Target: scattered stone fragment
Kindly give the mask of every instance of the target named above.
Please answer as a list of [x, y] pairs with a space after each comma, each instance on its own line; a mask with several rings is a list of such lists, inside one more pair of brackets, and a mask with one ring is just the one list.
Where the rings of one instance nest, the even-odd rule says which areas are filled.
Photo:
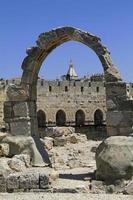
[[44, 142], [44, 146], [45, 146], [47, 150], [50, 150], [54, 147], [53, 146], [54, 139], [50, 137], [45, 137], [43, 141]]
[[63, 137], [55, 137], [54, 142], [54, 146], [62, 146], [66, 145], [67, 141], [65, 137], [61, 136]]
[[9, 145], [7, 143], [3, 143], [1, 144], [0, 145], [0, 157], [6, 156], [5, 157], [9, 155]]
[[78, 141], [77, 135], [78, 134], [75, 133], [71, 134], [71, 135], [67, 137], [67, 141], [74, 144], [79, 142]]
[[8, 164], [11, 169], [17, 172], [21, 172], [25, 170], [26, 168], [25, 162], [21, 160], [16, 158], [17, 157], [14, 157], [8, 161]]

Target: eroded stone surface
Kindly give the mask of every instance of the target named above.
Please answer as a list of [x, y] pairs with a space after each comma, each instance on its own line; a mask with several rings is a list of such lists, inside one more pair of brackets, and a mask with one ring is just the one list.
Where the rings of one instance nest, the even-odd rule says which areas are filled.
[[96, 151], [96, 160], [97, 170], [96, 172], [97, 178], [103, 180], [111, 182], [112, 180], [112, 182], [118, 179], [131, 179], [131, 178], [133, 175], [133, 161], [132, 157], [133, 153], [133, 139], [132, 137], [120, 136], [113, 136], [103, 141], [99, 146]]

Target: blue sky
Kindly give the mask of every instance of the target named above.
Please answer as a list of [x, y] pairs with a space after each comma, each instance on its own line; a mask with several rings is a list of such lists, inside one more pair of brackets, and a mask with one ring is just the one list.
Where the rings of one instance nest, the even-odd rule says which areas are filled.
[[[0, 0], [0, 77], [9, 78], [21, 76], [22, 73], [21, 68], [21, 64], [26, 54], [26, 48], [34, 46], [38, 36], [40, 33], [51, 30], [53, 28], [61, 26], [73, 26], [92, 33], [98, 36], [102, 39], [102, 43], [107, 46], [110, 52], [114, 63], [120, 71], [124, 80], [128, 82], [133, 82], [133, 4], [133, 0], [57, 0]], [[71, 41], [60, 46], [51, 53], [44, 62], [40, 71], [40, 76], [49, 79], [54, 79], [66, 73], [70, 58], [72, 58], [75, 68], [79, 76], [96, 73], [103, 72], [101, 64], [94, 52], [85, 46], [79, 43]]]

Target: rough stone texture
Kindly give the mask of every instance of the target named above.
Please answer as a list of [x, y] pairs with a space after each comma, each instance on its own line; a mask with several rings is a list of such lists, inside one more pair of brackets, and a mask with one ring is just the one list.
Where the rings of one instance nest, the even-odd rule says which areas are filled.
[[7, 175], [9, 175], [12, 171], [9, 167], [8, 162], [9, 158], [5, 158], [3, 157], [1, 158], [0, 159], [0, 175], [5, 176], [3, 177], [7, 177]]
[[43, 141], [42, 139], [40, 140], [44, 143], [44, 147], [45, 146], [47, 150], [49, 150], [53, 148], [53, 145], [54, 139], [50, 137], [44, 137]]
[[0, 175], [0, 192], [6, 192], [6, 178], [2, 175]]
[[66, 145], [67, 141], [65, 136], [60, 136], [62, 137], [55, 137], [54, 142], [54, 146], [62, 146]]
[[19, 189], [19, 175], [14, 174], [10, 174], [6, 179], [7, 192], [8, 191], [10, 191], [15, 189]]
[[96, 161], [97, 169], [96, 174], [98, 179], [104, 180], [106, 181], [110, 181], [110, 182], [115, 180], [124, 178], [125, 179], [130, 179], [133, 175], [133, 139], [132, 137], [120, 136], [112, 136], [102, 142], [99, 146], [96, 151]]
[[24, 101], [28, 99], [28, 95], [25, 89], [20, 86], [14, 85], [16, 84], [10, 84], [12, 85], [8, 85], [10, 86], [8, 87], [6, 92], [7, 96], [10, 101]]
[[53, 193], [55, 194], [49, 193], [20, 193], [10, 194], [4, 193], [6, 194], [0, 194], [0, 198], [3, 200], [8, 200], [6, 199], [15, 200], [30, 200], [28, 199], [36, 200], [40, 200], [44, 199], [51, 200], [69, 200], [67, 199], [76, 200], [74, 199], [79, 200], [104, 200], [102, 199], [111, 200], [128, 200], [132, 200], [132, 196], [128, 195], [116, 195], [98, 194], [91, 194], [81, 193], [77, 194], [67, 193]]
[[47, 173], [40, 173], [39, 176], [39, 188], [41, 189], [45, 189], [49, 187], [49, 179], [48, 175], [45, 174]]
[[4, 156], [8, 156], [9, 154], [9, 145], [6, 143], [2, 143], [4, 144], [0, 144], [0, 157]]
[[[30, 156], [32, 165], [35, 166], [45, 166], [47, 162], [49, 165], [49, 160], [47, 160], [47, 154], [43, 147], [43, 144], [38, 141], [37, 138], [33, 139], [32, 137], [27, 137], [20, 135], [22, 136], [8, 136], [3, 139], [2, 142], [5, 143], [9, 144], [9, 150], [10, 148], [9, 155], [9, 156], [13, 156], [19, 154], [28, 154]], [[39, 150], [38, 151], [37, 146], [39, 146]], [[42, 154], [42, 156], [41, 157], [40, 150]]]
[[13, 158], [20, 160], [24, 162], [26, 167], [30, 167], [31, 165], [30, 155], [26, 154], [22, 154], [18, 155], [15, 155]]
[[48, 127], [46, 130], [46, 134], [47, 136], [55, 138], [56, 137], [67, 136], [75, 132], [75, 129], [72, 127]]
[[19, 180], [19, 188], [22, 189], [38, 189], [39, 187], [39, 173], [27, 173], [29, 174], [25, 173], [26, 174], [22, 173], [24, 174], [20, 175]]
[[67, 141], [74, 144], [77, 143], [78, 143], [78, 138], [76, 133], [75, 133], [71, 134], [71, 135], [67, 137]]
[[11, 169], [17, 172], [20, 172], [25, 170], [26, 168], [25, 162], [22, 160], [18, 159], [15, 157], [14, 157], [8, 161], [8, 164]]
[[7, 133], [0, 132], [0, 141], [5, 137], [7, 136]]
[[125, 187], [124, 192], [126, 194], [133, 195], [133, 180]]

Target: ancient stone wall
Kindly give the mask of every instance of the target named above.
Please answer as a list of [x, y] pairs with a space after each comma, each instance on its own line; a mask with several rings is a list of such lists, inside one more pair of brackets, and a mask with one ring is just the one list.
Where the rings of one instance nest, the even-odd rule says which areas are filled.
[[75, 117], [76, 113], [78, 110], [82, 110], [84, 112], [85, 116], [85, 123], [86, 125], [90, 124], [94, 124], [94, 114], [97, 109], [101, 110], [103, 114], [103, 122], [105, 122], [106, 118], [106, 103], [105, 90], [104, 83], [103, 81], [99, 82], [95, 82], [93, 81], [91, 82], [86, 80], [70, 81], [61, 81], [57, 80], [53, 81], [48, 81], [40, 80], [38, 81], [37, 92], [37, 98], [38, 96], [37, 103], [37, 109], [40, 110], [44, 111], [46, 116], [46, 123], [50, 123], [51, 122], [55, 124], [56, 124], [56, 115], [57, 111], [61, 109], [65, 112], [66, 116], [66, 124], [71, 125], [75, 125]]
[[[41, 110], [45, 113], [46, 117], [46, 124], [53, 125], [57, 124], [56, 123], [56, 114], [58, 110], [62, 110], [65, 112], [66, 116], [66, 125], [75, 125], [75, 117], [76, 113], [78, 110], [82, 110], [84, 112], [85, 116], [85, 123], [86, 125], [90, 124], [94, 124], [94, 114], [97, 109], [100, 109], [103, 113], [103, 123], [105, 123], [106, 119], [106, 107], [105, 86], [104, 81], [101, 80], [97, 81], [93, 78], [93, 82], [87, 79], [74, 81], [60, 80], [47, 81], [43, 79], [39, 79], [38, 81], [37, 88], [37, 111]], [[19, 84], [21, 79], [17, 78], [13, 78], [15, 79], [8, 80], [4, 80], [2, 81], [3, 87], [0, 91], [0, 125], [3, 124], [3, 103], [6, 99], [6, 95], [5, 91], [9, 84]]]

